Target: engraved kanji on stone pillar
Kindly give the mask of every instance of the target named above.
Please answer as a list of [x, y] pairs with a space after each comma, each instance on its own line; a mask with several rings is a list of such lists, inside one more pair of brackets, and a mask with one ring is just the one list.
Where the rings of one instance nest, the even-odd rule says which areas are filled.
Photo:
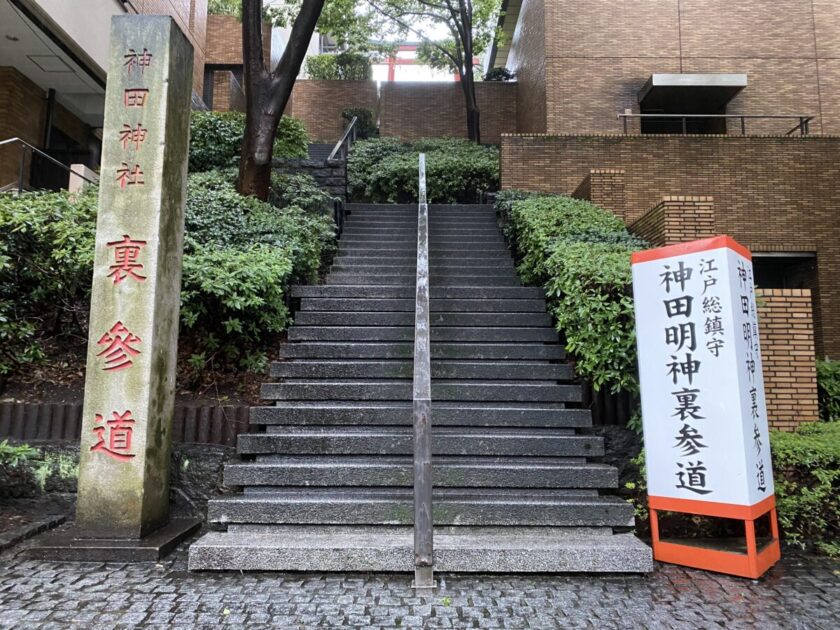
[[192, 77], [192, 45], [169, 16], [125, 16], [112, 19], [93, 283], [92, 291], [76, 526], [83, 535], [93, 538], [141, 538], [168, 521], [169, 471], [180, 292], [188, 138]]

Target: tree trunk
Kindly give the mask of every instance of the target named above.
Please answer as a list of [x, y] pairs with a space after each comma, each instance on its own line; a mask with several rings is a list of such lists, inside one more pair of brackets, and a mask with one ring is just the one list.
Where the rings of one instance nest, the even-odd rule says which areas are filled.
[[462, 89], [464, 91], [468, 137], [470, 140], [480, 144], [481, 140], [480, 127], [480, 112], [477, 103], [474, 78], [471, 73], [462, 73], [461, 77]]
[[274, 139], [284, 110], [287, 104], [325, 0], [303, 0], [301, 8], [293, 24], [288, 43], [278, 64], [272, 72], [266, 71], [262, 48], [262, 0], [243, 0], [243, 56], [246, 108], [246, 124], [236, 189], [243, 195], [251, 195], [266, 201], [269, 193]]

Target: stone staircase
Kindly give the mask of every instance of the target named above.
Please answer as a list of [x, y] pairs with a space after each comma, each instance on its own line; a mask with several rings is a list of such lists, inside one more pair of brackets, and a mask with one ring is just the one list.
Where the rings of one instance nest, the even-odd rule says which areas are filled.
[[[265, 431], [239, 436], [240, 461], [225, 467], [225, 483], [243, 487], [243, 492], [210, 501], [207, 518], [218, 528], [191, 546], [188, 566], [194, 570], [413, 571], [413, 487], [412, 372], [417, 206], [352, 204], [339, 250], [325, 285], [295, 287], [300, 306], [280, 360], [271, 366], [272, 383], [263, 386], [262, 397], [276, 404], [252, 409], [251, 422]], [[651, 550], [631, 534], [613, 532], [633, 525], [633, 508], [623, 500], [600, 491], [617, 487], [616, 469], [590, 460], [603, 455], [603, 439], [575, 432], [591, 423], [589, 411], [574, 407], [582, 397], [551, 324], [541, 290], [521, 286], [491, 206], [429, 206], [432, 332], [433, 466], [436, 571], [479, 572], [650, 571]]]

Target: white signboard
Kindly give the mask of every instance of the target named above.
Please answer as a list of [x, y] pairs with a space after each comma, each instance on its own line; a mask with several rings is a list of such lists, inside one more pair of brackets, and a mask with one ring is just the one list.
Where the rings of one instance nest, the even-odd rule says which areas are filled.
[[695, 502], [752, 506], [774, 495], [758, 329], [756, 297], [750, 251], [730, 238], [723, 236], [633, 254], [633, 279], [645, 449], [649, 495], [652, 500], [667, 499], [675, 508]]

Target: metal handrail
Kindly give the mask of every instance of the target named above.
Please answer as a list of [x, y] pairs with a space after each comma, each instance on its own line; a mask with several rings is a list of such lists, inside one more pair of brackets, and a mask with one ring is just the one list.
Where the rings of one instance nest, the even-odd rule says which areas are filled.
[[687, 121], [691, 119], [735, 119], [741, 121], [741, 135], [746, 135], [746, 121], [758, 119], [781, 120], [798, 120], [799, 124], [784, 135], [790, 135], [798, 130], [802, 136], [809, 134], [809, 123], [816, 117], [801, 115], [749, 115], [727, 114], [618, 114], [617, 118], [623, 120], [624, 134], [628, 134], [628, 119], [634, 118], [643, 119], [678, 119], [682, 120], [683, 135], [687, 135]]
[[350, 143], [354, 142], [356, 137], [356, 130], [355, 126], [359, 117], [354, 116], [347, 126], [342, 136], [335, 145], [327, 159], [328, 162], [334, 159], [345, 143], [349, 140]]
[[425, 154], [419, 154], [419, 188], [416, 271], [416, 286], [413, 385], [414, 469], [414, 538], [415, 576], [413, 585], [415, 589], [431, 589], [435, 587], [433, 568], [434, 560], [433, 541], [432, 487], [431, 438], [431, 378], [430, 355], [430, 326], [428, 228], [428, 208], [426, 190]]
[[[90, 179], [81, 173], [75, 171], [66, 165], [55, 159], [43, 151], [18, 137], [13, 137], [0, 142], [0, 147], [12, 143], [19, 143], [24, 149], [28, 148], [32, 152], [37, 154], [63, 169], [69, 173], [74, 174], [92, 184], [98, 185], [98, 182]], [[24, 161], [25, 153], [23, 149], [21, 152], [21, 160], [18, 184], [18, 193], [23, 192], [24, 172]]]

